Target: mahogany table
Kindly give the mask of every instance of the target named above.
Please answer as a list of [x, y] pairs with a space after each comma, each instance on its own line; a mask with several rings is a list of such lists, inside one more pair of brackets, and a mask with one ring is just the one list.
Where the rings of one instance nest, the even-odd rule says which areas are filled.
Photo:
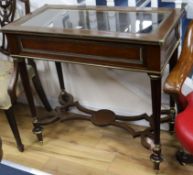
[[[175, 9], [148, 8], [146, 9], [122, 7], [96, 7], [51, 5], [47, 5], [32, 13], [2, 28], [3, 33], [7, 36], [11, 55], [22, 64], [20, 74], [28, 89], [27, 95], [31, 98], [31, 103], [34, 104], [25, 65], [23, 60], [28, 59], [34, 59], [49, 60], [57, 62], [65, 62], [105, 67], [110, 68], [144, 72], [149, 75], [151, 84], [152, 108], [152, 115], [143, 114], [138, 116], [120, 116], [109, 110], [104, 109], [97, 111], [86, 109], [77, 102], [73, 101], [73, 96], [66, 92], [63, 85], [59, 99], [61, 106], [55, 109], [57, 114], [51, 118], [47, 118], [41, 121], [36, 116], [34, 121], [36, 134], [41, 134], [41, 125], [52, 123], [58, 120], [82, 119], [89, 120], [94, 124], [98, 126], [114, 125], [125, 129], [134, 137], [141, 136], [143, 145], [147, 147], [151, 147], [153, 151], [150, 157], [154, 163], [155, 169], [159, 169], [159, 165], [162, 159], [160, 141], [160, 126], [161, 122], [172, 121], [173, 115], [168, 118], [161, 119], [161, 78], [166, 65], [170, 63], [170, 70], [174, 66], [177, 60], [177, 48], [180, 40], [179, 31], [180, 19], [183, 13], [182, 11]], [[150, 126], [143, 131], [135, 131], [132, 127], [128, 125], [128, 121], [140, 120], [143, 119], [149, 121]], [[71, 107], [76, 107], [87, 115], [77, 114], [70, 112]], [[171, 99], [170, 104], [171, 109], [170, 114], [174, 114], [174, 103]], [[151, 138], [154, 144], [150, 145], [145, 141], [147, 137]], [[60, 67], [58, 64], [59, 79], [63, 82]], [[36, 111], [34, 106], [34, 115], [36, 115]]]

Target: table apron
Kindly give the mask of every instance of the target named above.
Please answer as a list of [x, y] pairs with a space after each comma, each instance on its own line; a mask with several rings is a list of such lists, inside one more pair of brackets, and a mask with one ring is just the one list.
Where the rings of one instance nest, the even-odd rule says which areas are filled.
[[[158, 45], [152, 44], [153, 45], [148, 44], [134, 43], [112, 41], [101, 41], [89, 40], [51, 37], [39, 36], [21, 35], [7, 34], [8, 39], [11, 40], [9, 48], [10, 46], [11, 55], [14, 55], [18, 57], [25, 57], [44, 60], [48, 60], [64, 62], [79, 63], [83, 64], [100, 66], [114, 68], [127, 69], [145, 72], [149, 73], [153, 73], [160, 74], [165, 62], [168, 61], [169, 54], [168, 50], [171, 52], [177, 41], [176, 36], [172, 36], [173, 40], [172, 44], [165, 46]], [[162, 51], [164, 47], [164, 53]]]

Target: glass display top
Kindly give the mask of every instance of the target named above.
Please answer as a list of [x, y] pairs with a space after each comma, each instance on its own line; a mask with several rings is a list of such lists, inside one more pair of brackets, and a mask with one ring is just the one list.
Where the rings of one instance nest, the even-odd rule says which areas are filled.
[[38, 14], [32, 18], [20, 25], [24, 26], [39, 27], [53, 28], [66, 29], [81, 30], [100, 31], [107, 32], [130, 33], [150, 33], [156, 30], [160, 23], [169, 16], [169, 13], [154, 12], [142, 11], [133, 11], [129, 12], [125, 11], [100, 11], [92, 10], [62, 9], [48, 9]]

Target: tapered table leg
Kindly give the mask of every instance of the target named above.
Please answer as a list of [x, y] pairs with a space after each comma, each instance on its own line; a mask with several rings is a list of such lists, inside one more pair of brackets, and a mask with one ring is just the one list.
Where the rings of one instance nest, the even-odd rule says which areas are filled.
[[[170, 110], [171, 120], [169, 124], [169, 130], [170, 132], [174, 132], [174, 124], [176, 112], [175, 107], [175, 102], [173, 97], [171, 95], [170, 98]], [[178, 47], [173, 54], [171, 60], [170, 58], [169, 67], [169, 71], [170, 73], [172, 69], [173, 69], [177, 62], [178, 56]]]
[[154, 164], [154, 168], [157, 170], [159, 170], [160, 163], [162, 160], [161, 154], [160, 137], [160, 124], [161, 118], [160, 120], [161, 114], [161, 75], [152, 75], [152, 74], [148, 76], [150, 76], [151, 83], [151, 87], [152, 105], [152, 109], [153, 115], [152, 113], [153, 118], [152, 121], [154, 137], [154, 143], [155, 147], [153, 148], [153, 152], [150, 157]]
[[34, 60], [30, 59], [28, 59], [28, 65], [29, 63], [32, 67], [34, 71], [34, 76], [32, 78], [33, 83], [34, 87], [35, 88], [38, 95], [47, 111], [50, 111], [48, 112], [52, 111], [52, 108], [48, 100], [44, 90], [41, 82], [40, 79], [36, 65]]
[[43, 128], [39, 125], [38, 121], [36, 108], [34, 102], [31, 88], [29, 80], [29, 78], [26, 66], [25, 59], [21, 60], [20, 58], [18, 62], [19, 66], [19, 71], [21, 79], [24, 89], [25, 94], [28, 102], [33, 119], [33, 123], [34, 127], [33, 129], [33, 133], [36, 134], [37, 137], [40, 142], [43, 142], [42, 132]]
[[63, 74], [62, 69], [62, 65], [60, 64], [63, 64], [59, 62], [55, 62], [57, 73], [59, 80], [60, 88], [62, 92], [65, 88]]

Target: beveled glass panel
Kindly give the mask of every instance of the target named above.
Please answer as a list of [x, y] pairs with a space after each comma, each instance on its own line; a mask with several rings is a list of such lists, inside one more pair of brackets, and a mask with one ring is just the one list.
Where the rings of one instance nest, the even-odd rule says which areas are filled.
[[80, 30], [90, 30], [107, 32], [130, 33], [150, 33], [157, 29], [159, 25], [170, 13], [144, 12], [140, 12], [106, 11], [84, 10], [77, 10], [55, 9], [47, 9], [47, 10], [35, 16], [26, 22], [21, 25], [26, 26], [40, 27], [53, 28], [67, 29]]

